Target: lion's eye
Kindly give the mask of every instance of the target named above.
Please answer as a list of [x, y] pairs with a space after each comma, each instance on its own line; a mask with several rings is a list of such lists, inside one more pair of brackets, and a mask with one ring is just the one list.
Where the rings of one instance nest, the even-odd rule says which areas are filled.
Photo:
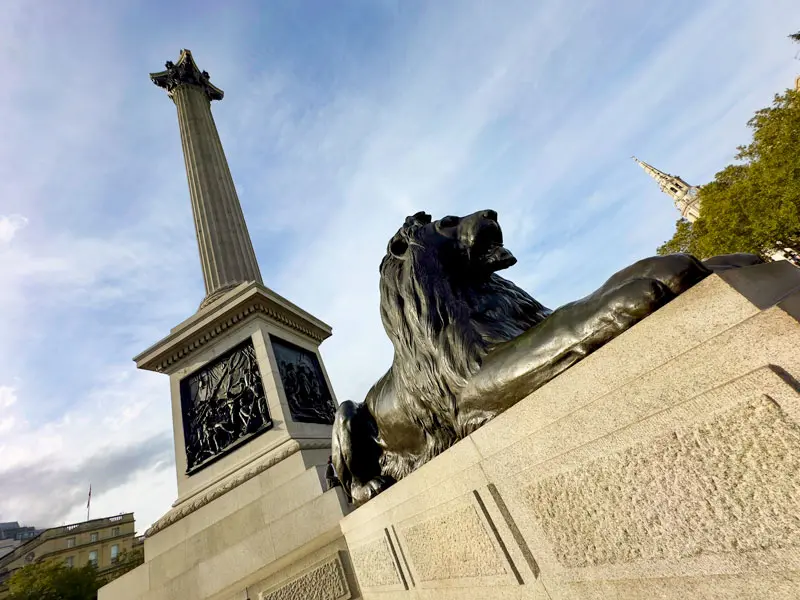
[[446, 216], [439, 221], [439, 227], [445, 228], [454, 227], [458, 225], [460, 221], [459, 217], [453, 216]]

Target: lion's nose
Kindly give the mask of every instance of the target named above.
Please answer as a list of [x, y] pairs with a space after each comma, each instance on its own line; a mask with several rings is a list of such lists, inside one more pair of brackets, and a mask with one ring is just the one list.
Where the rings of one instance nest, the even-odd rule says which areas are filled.
[[493, 221], [497, 221], [498, 216], [496, 211], [490, 209], [482, 212], [482, 217]]

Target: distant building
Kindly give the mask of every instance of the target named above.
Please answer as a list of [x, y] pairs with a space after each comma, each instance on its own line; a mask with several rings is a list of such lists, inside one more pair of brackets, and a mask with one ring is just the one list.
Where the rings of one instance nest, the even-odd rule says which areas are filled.
[[[685, 182], [682, 178], [662, 172], [649, 164], [640, 160], [636, 156], [632, 157], [639, 166], [658, 183], [661, 190], [672, 198], [683, 219], [693, 223], [700, 215], [701, 203], [698, 192], [701, 186], [693, 186]], [[800, 267], [800, 256], [791, 248], [774, 248], [764, 252], [772, 261], [787, 260]], [[800, 91], [800, 77], [798, 77], [797, 86]], [[783, 245], [779, 243], [775, 245]]]
[[649, 175], [659, 184], [661, 191], [670, 196], [673, 200], [682, 217], [690, 222], [694, 222], [700, 216], [700, 203], [698, 197], [698, 187], [690, 185], [679, 177], [668, 174], [659, 170], [647, 163], [640, 160], [634, 156], [633, 158], [644, 170]]
[[41, 532], [41, 530], [37, 531], [33, 526], [21, 526], [18, 522], [6, 522], [0, 523], [0, 540], [11, 540], [24, 541], [33, 538]]
[[11, 552], [18, 546], [22, 544], [22, 542], [18, 540], [10, 539], [0, 539], [0, 558]]
[[135, 544], [135, 524], [133, 512], [117, 516], [93, 520], [42, 530], [34, 537], [24, 541], [16, 540], [19, 544], [8, 553], [0, 558], [0, 600], [8, 596], [8, 581], [15, 571], [29, 564], [45, 561], [59, 561], [69, 567], [78, 567], [90, 562], [95, 564], [101, 575], [110, 575], [118, 566], [118, 558], [123, 552], [131, 550]]

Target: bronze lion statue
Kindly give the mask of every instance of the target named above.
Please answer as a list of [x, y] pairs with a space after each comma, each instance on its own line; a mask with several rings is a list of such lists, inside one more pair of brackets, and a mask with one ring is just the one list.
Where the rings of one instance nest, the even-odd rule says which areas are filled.
[[495, 211], [486, 209], [464, 217], [447, 216], [435, 222], [423, 211], [410, 217], [390, 241], [380, 267], [380, 315], [395, 351], [391, 367], [374, 385], [361, 405], [346, 400], [339, 406], [333, 427], [332, 454], [338, 476], [354, 503], [363, 503], [455, 443], [716, 270], [752, 265], [762, 261], [757, 256], [740, 254], [722, 256], [703, 262], [685, 253], [644, 259], [619, 272], [589, 296], [552, 311], [496, 272], [516, 264], [514, 256], [505, 247]]

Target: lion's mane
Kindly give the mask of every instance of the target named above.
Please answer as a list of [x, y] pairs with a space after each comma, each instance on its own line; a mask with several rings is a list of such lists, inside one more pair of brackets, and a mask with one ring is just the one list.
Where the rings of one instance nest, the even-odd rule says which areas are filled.
[[394, 357], [391, 369], [369, 394], [380, 393], [390, 377], [399, 408], [423, 429], [427, 445], [426, 452], [420, 456], [401, 455], [386, 447], [381, 461], [383, 473], [399, 479], [411, 472], [468, 434], [483, 422], [467, 422], [457, 412], [456, 398], [470, 377], [479, 370], [483, 358], [493, 345], [515, 338], [542, 320], [552, 312], [514, 284], [496, 274], [481, 278], [469, 273], [455, 273], [441, 258], [437, 245], [428, 243], [418, 220], [412, 217], [398, 233], [409, 247], [402, 259], [387, 253], [380, 265], [380, 313], [384, 328], [394, 347]]

